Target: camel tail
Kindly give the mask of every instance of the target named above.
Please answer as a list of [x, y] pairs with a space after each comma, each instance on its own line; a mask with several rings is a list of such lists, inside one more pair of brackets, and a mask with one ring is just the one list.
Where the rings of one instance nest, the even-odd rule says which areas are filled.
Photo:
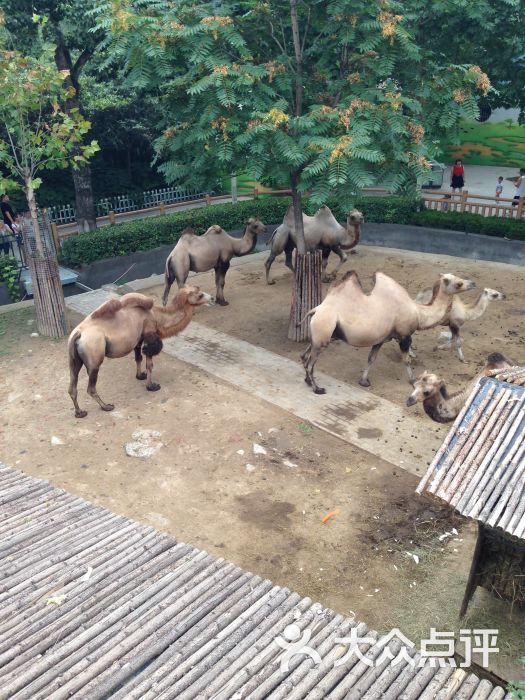
[[315, 307], [307, 313], [300, 321], [296, 323], [296, 327], [298, 327], [304, 324], [306, 320], [315, 314], [317, 310], [317, 307]]
[[81, 330], [75, 330], [71, 335], [68, 342], [69, 363], [71, 367], [79, 361], [83, 362], [82, 361], [77, 346], [77, 342], [81, 336]]

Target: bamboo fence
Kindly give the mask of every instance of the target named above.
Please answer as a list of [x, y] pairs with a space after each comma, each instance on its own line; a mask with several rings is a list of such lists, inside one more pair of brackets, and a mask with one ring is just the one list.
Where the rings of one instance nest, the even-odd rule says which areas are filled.
[[310, 337], [308, 320], [302, 322], [309, 311], [320, 304], [322, 300], [322, 288], [321, 284], [322, 272], [322, 258], [321, 251], [315, 250], [302, 255], [297, 253], [295, 257], [295, 266], [294, 281], [288, 333], [288, 339], [295, 341], [304, 341]]
[[444, 212], [460, 212], [477, 214], [487, 217], [491, 217], [515, 219], [523, 219], [525, 212], [525, 198], [520, 198], [517, 202], [510, 198], [498, 198], [486, 195], [470, 194], [467, 190], [457, 193], [450, 191], [439, 191], [423, 189], [422, 194], [425, 207], [432, 210]]
[[[267, 698], [287, 700], [337, 698], [373, 700], [388, 698], [482, 697], [497, 700], [511, 697], [504, 690], [462, 669], [417, 666], [420, 656], [412, 649], [395, 665], [379, 657], [384, 648], [380, 635], [357, 622], [213, 556], [80, 499], [0, 464], [0, 700], [102, 699], [133, 700]], [[292, 623], [311, 634], [309, 645], [322, 657], [319, 665], [306, 655], [294, 655], [286, 672], [279, 665], [281, 650], [274, 640]], [[333, 666], [346, 652], [348, 647], [334, 641], [356, 627], [360, 637], [370, 637], [359, 648], [372, 667], [352, 654], [342, 665]], [[395, 636], [387, 645], [394, 657], [400, 650], [401, 642]]]

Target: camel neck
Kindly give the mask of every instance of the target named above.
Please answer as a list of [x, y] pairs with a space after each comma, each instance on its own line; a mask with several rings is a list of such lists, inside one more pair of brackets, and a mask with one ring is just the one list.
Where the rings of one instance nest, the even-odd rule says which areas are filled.
[[190, 322], [192, 318], [194, 310], [194, 306], [189, 304], [181, 305], [175, 302], [171, 307], [160, 309], [156, 315], [156, 319], [158, 331], [161, 338], [166, 338], [177, 334], [184, 330]]
[[239, 256], [242, 255], [246, 255], [250, 253], [254, 250], [256, 244], [257, 238], [256, 234], [248, 227], [244, 231], [243, 237], [240, 239], [234, 239], [234, 243], [233, 246], [235, 254]]
[[430, 329], [440, 324], [443, 319], [450, 310], [452, 306], [453, 296], [445, 293], [440, 285], [439, 290], [434, 300], [429, 305], [417, 304], [418, 318], [418, 328], [421, 330], [426, 329]]
[[488, 303], [488, 299], [486, 295], [482, 291], [482, 293], [476, 302], [472, 307], [466, 307], [467, 313], [467, 320], [475, 320], [482, 316], [486, 310]]

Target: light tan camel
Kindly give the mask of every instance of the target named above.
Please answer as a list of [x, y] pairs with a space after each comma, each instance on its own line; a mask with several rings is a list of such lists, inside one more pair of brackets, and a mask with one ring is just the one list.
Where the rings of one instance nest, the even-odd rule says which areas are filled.
[[[135, 350], [136, 378], [140, 380], [147, 379], [146, 388], [150, 391], [157, 391], [161, 386], [152, 381], [153, 357], [162, 351], [162, 339], [176, 335], [186, 327], [191, 321], [195, 308], [211, 302], [210, 295], [202, 292], [199, 287], [188, 286], [179, 290], [169, 307], [164, 308], [154, 305], [154, 300], [141, 294], [133, 293], [127, 294], [118, 299], [110, 299], [89, 315], [72, 331], [68, 343], [70, 378], [69, 392], [75, 408], [75, 416], [81, 418], [86, 416], [87, 412], [80, 409], [77, 399], [78, 376], [82, 366], [86, 367], [88, 378], [87, 393], [95, 399], [104, 411], [111, 411], [115, 406], [103, 402], [96, 390], [96, 386], [99, 370], [105, 357], [112, 358], [120, 358]], [[142, 370], [142, 351], [146, 357], [146, 374]]]
[[218, 225], [211, 226], [204, 235], [200, 236], [195, 235], [192, 229], [187, 229], [181, 236], [175, 247], [167, 259], [165, 269], [165, 287], [163, 295], [163, 305], [167, 304], [170, 288], [176, 279], [179, 288], [185, 284], [190, 271], [199, 272], [205, 272], [215, 268], [216, 288], [216, 303], [220, 305], [229, 304], [224, 298], [225, 277], [233, 257], [247, 255], [254, 250], [257, 240], [257, 236], [265, 233], [265, 227], [262, 222], [251, 217], [247, 224], [242, 238], [235, 238], [229, 235]]
[[449, 311], [454, 294], [472, 289], [475, 285], [472, 281], [462, 279], [451, 274], [442, 274], [434, 286], [432, 299], [428, 305], [419, 304], [413, 300], [405, 289], [394, 280], [381, 272], [376, 272], [374, 277], [375, 283], [371, 293], [365, 294], [355, 270], [345, 273], [341, 280], [332, 284], [323, 302], [308, 313], [300, 323], [311, 317], [310, 324], [311, 343], [301, 357], [306, 374], [305, 381], [313, 387], [314, 393], [326, 393], [316, 383], [313, 371], [321, 350], [328, 346], [332, 337], [340, 339], [355, 347], [371, 347], [367, 366], [358, 382], [363, 386], [370, 386], [368, 373], [382, 345], [387, 341], [394, 339], [398, 341], [410, 382], [413, 378], [410, 355], [411, 337], [414, 331], [434, 328]]
[[[303, 220], [304, 232], [307, 250], [321, 249], [323, 258], [322, 265], [323, 282], [335, 279], [337, 272], [347, 259], [346, 251], [353, 249], [359, 242], [361, 234], [361, 226], [364, 220], [363, 214], [355, 209], [347, 214], [346, 227], [342, 226], [335, 218], [328, 206], [324, 205], [318, 210], [314, 216], [309, 216], [303, 213]], [[276, 257], [285, 251], [285, 265], [293, 270], [292, 253], [296, 246], [296, 239], [293, 204], [290, 204], [281, 225], [274, 232], [270, 240], [271, 251], [269, 257], [265, 263], [267, 284], [275, 284], [274, 280], [269, 279], [270, 269]], [[329, 256], [332, 251], [341, 258], [338, 265], [328, 278], [326, 271]]]
[[[454, 340], [458, 356], [461, 362], [465, 361], [462, 348], [462, 340], [460, 334], [461, 327], [468, 321], [475, 320], [481, 317], [485, 312], [490, 301], [503, 300], [507, 297], [502, 292], [489, 288], [484, 288], [477, 300], [474, 304], [468, 304], [458, 297], [454, 297], [450, 312], [443, 320], [440, 325], [448, 326], [451, 334], [450, 339], [443, 343], [438, 345], [436, 349], [450, 349]], [[425, 289], [416, 296], [417, 303], [427, 303], [432, 294], [432, 289]]]
[[463, 390], [449, 394], [444, 380], [437, 375], [426, 371], [415, 381], [413, 391], [407, 399], [406, 406], [412, 406], [421, 401], [425, 412], [432, 420], [441, 423], [451, 422], [457, 417], [474, 387], [481, 377], [489, 375], [494, 370], [498, 370], [514, 366], [514, 363], [499, 352], [495, 352], [488, 355], [484, 369], [471, 380]]

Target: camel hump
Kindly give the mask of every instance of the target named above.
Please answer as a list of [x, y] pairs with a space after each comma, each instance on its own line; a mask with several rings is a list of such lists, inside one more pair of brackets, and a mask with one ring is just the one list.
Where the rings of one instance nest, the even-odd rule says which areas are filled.
[[150, 297], [137, 293], [130, 293], [122, 296], [120, 301], [122, 308], [127, 307], [137, 307], [141, 308], [145, 310], [150, 310], [154, 304], [154, 300]]
[[90, 314], [92, 319], [104, 318], [113, 316], [122, 308], [122, 304], [120, 299], [112, 298], [105, 302], [94, 311]]
[[343, 275], [340, 279], [333, 282], [330, 288], [334, 289], [341, 286], [346, 283], [350, 280], [362, 290], [362, 285], [359, 278], [358, 273], [354, 270], [350, 270], [343, 274]]
[[206, 233], [211, 234], [219, 234], [223, 233], [223, 229], [218, 225], [212, 225], [207, 231]]
[[294, 227], [294, 210], [293, 203], [290, 203], [283, 219], [283, 223], [287, 225], [288, 227], [293, 229]]
[[186, 227], [182, 232], [180, 235], [180, 238], [187, 237], [191, 237], [195, 236], [195, 232], [193, 228], [191, 227]]

